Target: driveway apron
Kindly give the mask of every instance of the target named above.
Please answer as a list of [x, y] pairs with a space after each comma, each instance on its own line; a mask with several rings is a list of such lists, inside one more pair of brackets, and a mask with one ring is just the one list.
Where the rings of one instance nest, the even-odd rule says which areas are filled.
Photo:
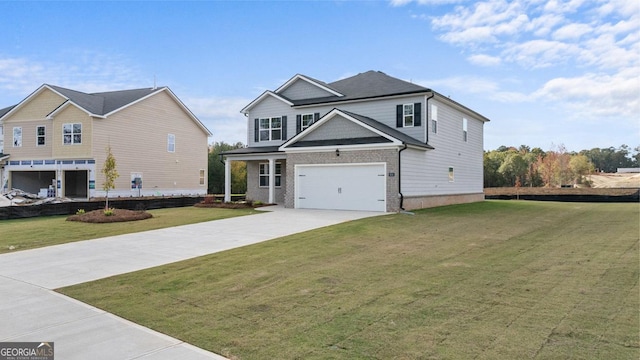
[[265, 241], [338, 223], [384, 214], [372, 212], [286, 209], [279, 206], [273, 206], [258, 214], [195, 224], [71, 243], [0, 255], [0, 338], [0, 342], [54, 342], [55, 359], [221, 359], [225, 358], [149, 329], [55, 292], [54, 289], [157, 266]]

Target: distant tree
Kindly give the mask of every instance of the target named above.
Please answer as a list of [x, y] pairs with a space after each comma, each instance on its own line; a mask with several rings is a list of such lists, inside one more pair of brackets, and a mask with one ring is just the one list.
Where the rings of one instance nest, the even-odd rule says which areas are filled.
[[105, 176], [105, 180], [103, 184], [103, 189], [106, 193], [105, 202], [105, 209], [109, 208], [109, 189], [115, 189], [115, 181], [119, 176], [116, 167], [116, 160], [112, 153], [110, 146], [108, 146], [106, 150], [107, 154], [104, 165], [103, 164], [102, 172]]
[[586, 175], [590, 174], [594, 169], [593, 165], [587, 156], [578, 154], [571, 157], [569, 164], [574, 178], [575, 183], [582, 183], [582, 178]]
[[524, 159], [521, 153], [514, 151], [509, 151], [503, 161], [498, 170], [498, 172], [504, 176], [504, 178], [507, 182], [508, 186], [515, 186], [516, 182], [520, 182], [520, 179], [527, 177], [528, 165]]
[[[224, 142], [215, 142], [210, 148], [208, 159], [208, 193], [213, 194], [219, 194], [224, 193], [224, 178], [225, 167], [220, 158], [220, 154], [224, 152], [236, 149], [242, 148], [245, 146], [240, 142], [232, 145]], [[246, 163], [239, 161], [235, 161], [231, 163], [232, 179], [232, 192], [242, 194], [246, 192]]]

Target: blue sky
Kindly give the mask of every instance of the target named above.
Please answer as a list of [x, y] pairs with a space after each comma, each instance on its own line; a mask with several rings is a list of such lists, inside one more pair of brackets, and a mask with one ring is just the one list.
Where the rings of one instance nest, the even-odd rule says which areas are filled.
[[627, 144], [633, 147], [640, 145], [640, 2], [625, 0], [510, 1], [494, 0], [471, 1], [453, 0], [393, 0], [389, 1], [344, 1], [52, 2], [0, 1], [0, 108], [16, 104], [44, 83], [90, 92], [148, 87], [168, 85], [214, 134], [210, 141], [246, 142], [246, 119], [238, 111], [268, 88], [274, 90], [298, 72], [329, 83], [370, 69], [431, 88], [469, 107], [493, 120], [485, 125], [485, 149], [491, 150], [503, 145], [527, 145], [547, 150], [562, 143], [570, 151]]

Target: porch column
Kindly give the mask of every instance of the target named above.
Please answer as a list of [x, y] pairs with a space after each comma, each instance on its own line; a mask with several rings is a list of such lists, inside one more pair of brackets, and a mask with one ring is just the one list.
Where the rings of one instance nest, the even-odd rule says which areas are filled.
[[230, 202], [231, 200], [231, 165], [230, 167], [231, 160], [227, 158], [224, 162], [225, 166], [224, 185], [224, 202]]
[[269, 204], [274, 204], [275, 202], [275, 161], [272, 157], [269, 160], [269, 201], [268, 199]]

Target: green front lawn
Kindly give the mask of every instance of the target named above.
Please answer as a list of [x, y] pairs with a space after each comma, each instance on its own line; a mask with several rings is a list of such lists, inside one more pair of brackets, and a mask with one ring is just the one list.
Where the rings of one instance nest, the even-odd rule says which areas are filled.
[[129, 222], [98, 224], [66, 221], [67, 216], [54, 216], [0, 221], [0, 254], [10, 252], [90, 239], [176, 226], [220, 219], [254, 213], [252, 209], [228, 209], [183, 207], [181, 208], [167, 208], [147, 211], [154, 217], [146, 220]]
[[604, 204], [498, 201], [420, 210], [414, 215], [395, 214], [355, 221], [173, 264], [61, 289], [61, 292], [128, 319], [232, 359], [640, 359], [639, 330], [639, 258], [640, 210], [637, 204]]

